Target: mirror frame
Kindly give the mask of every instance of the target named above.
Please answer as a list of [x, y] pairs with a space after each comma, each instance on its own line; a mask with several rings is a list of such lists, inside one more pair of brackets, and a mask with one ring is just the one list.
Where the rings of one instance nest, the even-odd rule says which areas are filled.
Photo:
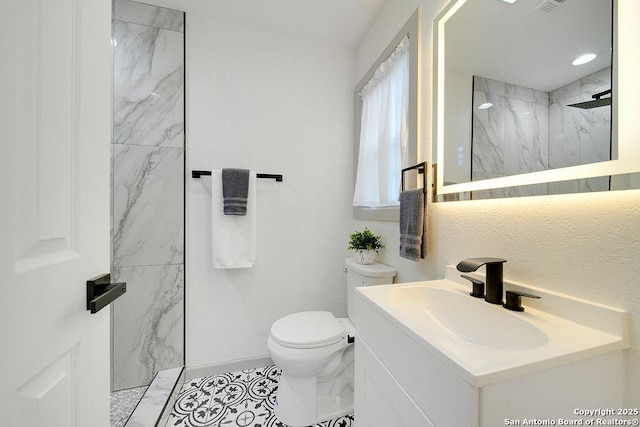
[[[422, 44], [421, 23], [421, 8], [418, 7], [396, 35], [390, 42], [357, 85], [354, 90], [354, 176], [351, 188], [355, 188], [355, 181], [357, 173], [360, 136], [360, 128], [363, 104], [359, 94], [362, 89], [371, 79], [382, 63], [387, 60], [406, 35], [410, 41], [409, 50], [409, 63], [410, 71], [409, 80], [408, 141], [407, 148], [408, 162], [412, 165], [418, 162], [421, 139], [420, 120], [421, 105], [420, 101], [422, 76], [421, 69], [421, 48]], [[355, 219], [364, 220], [391, 221], [399, 221], [399, 206], [377, 207], [354, 206], [353, 214]]]
[[637, 113], [640, 109], [640, 83], [633, 71], [640, 69], [640, 57], [635, 41], [640, 40], [640, 27], [636, 24], [640, 16], [640, 3], [636, 0], [614, 0], [613, 21], [613, 49], [612, 66], [614, 71], [612, 77], [612, 86], [615, 97], [612, 106], [612, 140], [617, 142], [617, 152], [612, 153], [616, 160], [581, 165], [457, 184], [444, 185], [444, 147], [446, 137], [443, 133], [444, 125], [444, 81], [445, 47], [444, 32], [446, 21], [465, 3], [472, 0], [451, 0], [434, 20], [433, 36], [434, 42], [433, 59], [434, 63], [433, 80], [434, 105], [433, 112], [433, 146], [437, 151], [434, 155], [438, 162], [436, 186], [437, 195], [441, 196], [474, 191], [555, 182], [604, 176], [610, 176], [640, 172], [640, 126], [635, 124], [638, 120]]

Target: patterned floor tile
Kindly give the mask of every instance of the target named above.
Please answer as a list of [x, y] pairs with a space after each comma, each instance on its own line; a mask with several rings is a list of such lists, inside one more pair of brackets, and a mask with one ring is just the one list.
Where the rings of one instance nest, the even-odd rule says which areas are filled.
[[[177, 400], [168, 425], [177, 427], [288, 427], [276, 419], [274, 412], [275, 398], [280, 370], [275, 366], [271, 365], [263, 368], [252, 369], [195, 379], [185, 384]], [[312, 427], [351, 427], [353, 423], [353, 415], [348, 415], [335, 420], [326, 421]]]

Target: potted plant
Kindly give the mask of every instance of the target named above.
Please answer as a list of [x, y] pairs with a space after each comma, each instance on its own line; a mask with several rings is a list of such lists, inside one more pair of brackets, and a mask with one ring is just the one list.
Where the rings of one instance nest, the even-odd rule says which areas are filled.
[[367, 227], [362, 231], [358, 231], [350, 234], [348, 249], [355, 251], [355, 258], [358, 263], [363, 264], [372, 264], [375, 260], [376, 255], [379, 249], [381, 249], [385, 247], [381, 240], [381, 236], [373, 234]]

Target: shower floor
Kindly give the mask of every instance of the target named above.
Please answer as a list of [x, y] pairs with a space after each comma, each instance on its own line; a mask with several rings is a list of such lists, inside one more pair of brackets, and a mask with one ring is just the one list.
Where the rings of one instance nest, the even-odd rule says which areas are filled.
[[[167, 426], [192, 427], [198, 427], [221, 426], [226, 425], [248, 427], [287, 427], [276, 419], [274, 412], [275, 398], [280, 370], [275, 366], [271, 365], [261, 368], [238, 371], [195, 379], [185, 383], [178, 397]], [[312, 427], [352, 427], [354, 418], [352, 414], [337, 419], [323, 422]]]
[[145, 386], [135, 388], [117, 391], [111, 393], [110, 411], [111, 415], [111, 427], [123, 427], [137, 406], [148, 387]]

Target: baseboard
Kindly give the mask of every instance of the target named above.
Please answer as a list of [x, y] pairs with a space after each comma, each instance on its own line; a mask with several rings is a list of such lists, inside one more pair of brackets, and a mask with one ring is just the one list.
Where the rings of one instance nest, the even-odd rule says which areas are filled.
[[191, 379], [231, 372], [262, 367], [274, 364], [268, 355], [256, 357], [234, 360], [211, 364], [194, 366], [186, 366], [186, 372], [185, 381], [189, 381]]

